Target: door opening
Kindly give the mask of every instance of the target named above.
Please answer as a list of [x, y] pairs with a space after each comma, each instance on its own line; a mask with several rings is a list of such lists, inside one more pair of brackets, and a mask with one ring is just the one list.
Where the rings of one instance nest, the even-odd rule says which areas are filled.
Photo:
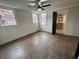
[[52, 34], [58, 33], [61, 34], [66, 34], [67, 25], [68, 21], [67, 23], [68, 19], [67, 21], [68, 15], [68, 11], [66, 10], [61, 11], [63, 10], [58, 10], [60, 11], [53, 12], [53, 21], [52, 30]]

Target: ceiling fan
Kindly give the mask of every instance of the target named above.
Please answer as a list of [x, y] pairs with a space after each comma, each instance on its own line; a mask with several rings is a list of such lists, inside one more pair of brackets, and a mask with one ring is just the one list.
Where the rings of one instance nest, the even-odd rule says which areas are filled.
[[[48, 1], [45, 1], [45, 0], [35, 0], [35, 1], [30, 1], [26, 3], [29, 3], [29, 6], [28, 7], [35, 7], [36, 9], [35, 10], [41, 9], [41, 10], [45, 10], [44, 7], [48, 7], [48, 6], [51, 6], [51, 4], [50, 3], [48, 3]], [[31, 5], [30, 5], [31, 4]]]

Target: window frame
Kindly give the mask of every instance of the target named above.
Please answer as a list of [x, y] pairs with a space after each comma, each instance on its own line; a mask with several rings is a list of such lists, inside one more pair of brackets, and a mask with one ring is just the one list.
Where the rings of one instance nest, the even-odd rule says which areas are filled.
[[1, 26], [1, 25], [0, 23], [0, 27], [5, 27], [12, 26], [16, 26], [17, 24], [16, 16], [16, 11], [15, 13], [16, 10], [12, 8], [5, 7], [1, 7], [0, 9], [11, 10], [13, 14], [14, 18], [14, 20], [16, 23], [16, 24], [12, 25], [7, 25]]
[[[33, 24], [39, 24], [39, 14], [35, 13], [32, 13], [32, 20]], [[36, 14], [37, 16], [37, 23], [34, 23], [33, 16], [33, 14]]]
[[[40, 15], [40, 20], [41, 18], [40, 22], [40, 25], [46, 25], [47, 23], [47, 12], [42, 13]], [[41, 15], [45, 13], [46, 15], [46, 20], [45, 24], [42, 24], [42, 19]]]

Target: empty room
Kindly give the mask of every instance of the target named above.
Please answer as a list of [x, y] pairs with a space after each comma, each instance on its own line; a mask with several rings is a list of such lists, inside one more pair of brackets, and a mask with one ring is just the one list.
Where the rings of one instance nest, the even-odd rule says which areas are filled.
[[0, 59], [79, 59], [79, 0], [0, 0]]

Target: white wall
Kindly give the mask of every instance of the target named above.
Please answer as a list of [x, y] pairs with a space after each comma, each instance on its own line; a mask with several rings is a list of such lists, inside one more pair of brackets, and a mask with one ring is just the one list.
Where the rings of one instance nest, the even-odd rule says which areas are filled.
[[79, 37], [79, 6], [74, 7], [70, 8], [69, 13], [69, 15], [67, 23], [67, 27], [65, 28], [67, 28], [65, 34], [75, 36]]
[[14, 26], [2, 27], [0, 27], [0, 45], [7, 42], [11, 41], [23, 36], [27, 35], [36, 31], [38, 31], [38, 26], [35, 26], [32, 22], [32, 16], [31, 12], [28, 11], [16, 10], [15, 9], [16, 19], [18, 25]]

